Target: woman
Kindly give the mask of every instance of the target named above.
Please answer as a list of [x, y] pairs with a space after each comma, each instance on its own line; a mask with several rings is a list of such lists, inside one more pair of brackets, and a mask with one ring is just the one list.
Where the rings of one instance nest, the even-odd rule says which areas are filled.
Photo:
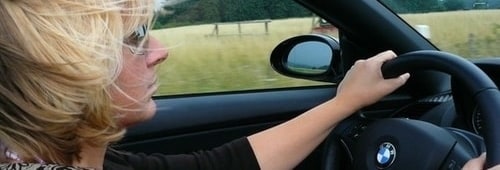
[[[167, 53], [156, 39], [148, 36], [147, 31], [152, 19], [152, 2], [143, 0], [59, 0], [41, 1], [19, 0], [1, 0], [0, 6], [0, 73], [3, 79], [0, 84], [0, 168], [15, 168], [24, 169], [64, 167], [70, 169], [189, 169], [193, 168], [206, 169], [292, 169], [312, 151], [328, 134], [337, 123], [364, 106], [371, 104], [405, 83], [410, 74], [405, 74], [393, 79], [383, 79], [380, 70], [382, 63], [395, 57], [394, 52], [388, 51], [366, 60], [358, 61], [348, 73], [338, 89], [336, 97], [285, 123], [245, 138], [239, 139], [210, 151], [177, 156], [155, 155], [133, 155], [108, 149], [108, 145], [122, 138], [126, 127], [139, 123], [150, 118], [154, 115], [156, 107], [151, 97], [158, 87], [154, 68], [166, 59]], [[370, 84], [371, 89], [367, 90], [366, 84]]]

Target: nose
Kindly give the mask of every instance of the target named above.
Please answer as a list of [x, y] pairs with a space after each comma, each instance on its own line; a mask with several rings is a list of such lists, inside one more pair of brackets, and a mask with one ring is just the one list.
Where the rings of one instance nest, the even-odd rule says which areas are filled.
[[149, 40], [148, 54], [147, 61], [147, 66], [149, 67], [153, 67], [161, 63], [166, 60], [168, 56], [168, 52], [164, 46], [159, 42], [159, 40], [154, 37], [151, 36]]

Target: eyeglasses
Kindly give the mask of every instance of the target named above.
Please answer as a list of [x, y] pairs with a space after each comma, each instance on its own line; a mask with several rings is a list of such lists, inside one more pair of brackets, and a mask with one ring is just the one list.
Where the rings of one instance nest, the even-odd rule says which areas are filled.
[[134, 32], [134, 33], [127, 38], [126, 37], [125, 43], [133, 55], [145, 55], [147, 52], [145, 46], [147, 46], [147, 40], [145, 41], [143, 40], [147, 37], [148, 31], [148, 29], [146, 25], [140, 25]]

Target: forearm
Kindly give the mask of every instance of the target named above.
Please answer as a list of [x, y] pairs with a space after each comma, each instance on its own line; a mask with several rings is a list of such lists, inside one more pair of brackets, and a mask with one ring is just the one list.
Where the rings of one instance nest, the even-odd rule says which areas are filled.
[[383, 63], [396, 57], [395, 53], [391, 51], [387, 51], [365, 60], [359, 60], [353, 65], [337, 88], [336, 97], [285, 123], [251, 136], [248, 138], [257, 159], [260, 167], [265, 170], [269, 169], [273, 170], [292, 169], [317, 147], [326, 137], [336, 124], [360, 108], [374, 103], [384, 96], [390, 93], [405, 83], [410, 76], [408, 73], [403, 74], [398, 77], [389, 79], [384, 79], [380, 70]]
[[349, 106], [341, 101], [333, 99], [322, 104], [291, 120], [277, 126], [253, 135], [248, 138], [262, 170], [273, 169], [271, 170], [292, 169], [297, 165], [321, 143], [338, 122], [355, 112], [357, 107], [353, 106]]

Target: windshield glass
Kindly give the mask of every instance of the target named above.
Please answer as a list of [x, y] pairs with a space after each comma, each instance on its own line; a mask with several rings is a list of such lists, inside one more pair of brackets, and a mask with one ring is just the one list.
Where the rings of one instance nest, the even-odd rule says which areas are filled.
[[469, 58], [500, 57], [500, 0], [421, 0], [417, 1], [411, 0], [381, 0], [385, 5], [395, 12], [409, 24], [434, 44], [441, 50], [457, 54]]

